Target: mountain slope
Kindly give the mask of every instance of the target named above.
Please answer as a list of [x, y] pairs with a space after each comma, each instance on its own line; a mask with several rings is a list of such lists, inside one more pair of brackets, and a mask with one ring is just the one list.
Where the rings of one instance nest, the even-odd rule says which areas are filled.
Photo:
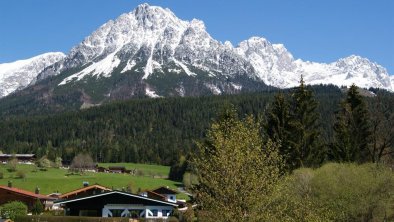
[[43, 71], [47, 67], [63, 59], [66, 56], [60, 52], [52, 52], [39, 55], [29, 59], [16, 61], [11, 63], [6, 63], [0, 64], [0, 98], [5, 96], [15, 91], [16, 90], [21, 89], [36, 81], [37, 75]]

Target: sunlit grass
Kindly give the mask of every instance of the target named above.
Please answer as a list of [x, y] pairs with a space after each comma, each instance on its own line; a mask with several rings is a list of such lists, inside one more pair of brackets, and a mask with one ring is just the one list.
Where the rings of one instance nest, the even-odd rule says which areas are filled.
[[[66, 169], [62, 169], [50, 168], [45, 171], [41, 171], [33, 165], [27, 165], [19, 164], [15, 172], [9, 172], [7, 165], [0, 164], [0, 170], [3, 174], [3, 178], [0, 181], [0, 185], [7, 185], [8, 181], [12, 181], [13, 187], [16, 187], [34, 192], [35, 188], [39, 186], [41, 194], [47, 194], [55, 192], [65, 193], [82, 187], [84, 181], [87, 181], [91, 185], [96, 183], [113, 189], [117, 189], [121, 190], [131, 184], [132, 188], [136, 190], [152, 189], [161, 186], [168, 186], [175, 189], [179, 183], [163, 178], [168, 175], [169, 167], [165, 166], [140, 164], [122, 163], [112, 164], [100, 164], [100, 166], [124, 166], [128, 169], [136, 169], [142, 172], [137, 175], [110, 173], [106, 173], [86, 172], [82, 174], [72, 174]], [[25, 178], [16, 178], [17, 171], [22, 171], [26, 174]], [[180, 195], [179, 198], [185, 198], [185, 195]]]

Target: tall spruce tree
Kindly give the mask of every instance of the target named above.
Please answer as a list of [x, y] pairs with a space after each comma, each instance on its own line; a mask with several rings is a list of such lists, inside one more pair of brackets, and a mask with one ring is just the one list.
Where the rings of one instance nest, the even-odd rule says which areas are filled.
[[270, 139], [281, 144], [280, 151], [281, 155], [285, 158], [286, 162], [287, 168], [291, 170], [301, 167], [308, 167], [315, 166], [321, 163], [324, 157], [323, 147], [321, 140], [321, 133], [319, 123], [319, 115], [317, 111], [318, 104], [315, 99], [312, 91], [305, 86], [302, 76], [301, 75], [300, 85], [296, 87], [290, 98], [290, 102], [289, 103], [283, 93], [278, 93], [275, 97], [270, 109], [266, 116], [266, 124], [265, 128], [267, 134]]
[[290, 127], [291, 118], [290, 105], [284, 93], [280, 92], [280, 93], [276, 94], [274, 100], [270, 106], [270, 108], [266, 115], [266, 122], [264, 127], [268, 137], [273, 141], [278, 144], [280, 144], [280, 153], [287, 162], [291, 161], [288, 156], [291, 151], [288, 149], [290, 148], [289, 143], [289, 138], [291, 134]]
[[314, 97], [313, 92], [305, 86], [302, 75], [301, 77], [300, 86], [296, 87], [292, 95], [291, 110], [291, 120], [289, 124], [291, 129], [289, 144], [290, 155], [289, 156], [293, 168], [315, 166], [321, 163], [324, 156], [324, 152], [321, 137], [321, 130], [319, 121], [320, 117], [317, 111], [318, 104]]
[[269, 140], [264, 142], [260, 134], [260, 128], [252, 116], [248, 116], [245, 120], [238, 120], [235, 110], [229, 110], [222, 115], [218, 122], [213, 123], [207, 135], [206, 141], [198, 145], [198, 153], [191, 163], [199, 180], [199, 184], [194, 189], [196, 196], [196, 200], [200, 207], [201, 211], [199, 218], [202, 221], [270, 221], [268, 209], [271, 195], [275, 189], [281, 177], [281, 170], [283, 166], [282, 159], [278, 153], [276, 145]]
[[337, 114], [336, 121], [334, 125], [335, 139], [333, 147], [332, 145], [331, 155], [333, 159], [342, 162], [365, 162], [370, 159], [369, 150], [369, 142], [371, 134], [370, 130], [368, 110], [362, 96], [359, 94], [357, 86], [353, 84], [349, 89], [345, 99], [340, 103], [341, 108]]

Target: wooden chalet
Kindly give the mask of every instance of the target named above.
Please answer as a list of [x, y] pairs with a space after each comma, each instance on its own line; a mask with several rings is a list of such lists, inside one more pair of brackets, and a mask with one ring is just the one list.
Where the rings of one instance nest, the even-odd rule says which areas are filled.
[[97, 184], [89, 186], [85, 185], [84, 187], [59, 195], [59, 199], [64, 199], [79, 198], [88, 196], [102, 193], [111, 191], [111, 189]]
[[167, 201], [177, 203], [176, 196], [179, 192], [178, 192], [167, 187], [162, 186], [162, 187], [157, 188], [153, 190], [150, 191], [153, 192], [157, 194], [159, 194], [165, 197], [166, 198], [165, 200]]
[[29, 210], [32, 209], [33, 206], [36, 202], [38, 200], [44, 205], [42, 206], [47, 206], [53, 202], [56, 198], [51, 197], [40, 194], [39, 193], [39, 189], [36, 189], [36, 192], [32, 192], [12, 187], [12, 183], [9, 183], [8, 186], [1, 186], [0, 184], [0, 205], [13, 201], [20, 201], [26, 204], [27, 205]]
[[108, 172], [108, 169], [104, 167], [98, 166], [97, 168], [96, 166], [96, 171], [99, 172]]
[[55, 205], [58, 205], [64, 209], [65, 209], [65, 216], [80, 216], [119, 217], [138, 218], [167, 219], [178, 205], [175, 203], [170, 202], [124, 192], [120, 191], [111, 191], [94, 195], [72, 199], [56, 201]]

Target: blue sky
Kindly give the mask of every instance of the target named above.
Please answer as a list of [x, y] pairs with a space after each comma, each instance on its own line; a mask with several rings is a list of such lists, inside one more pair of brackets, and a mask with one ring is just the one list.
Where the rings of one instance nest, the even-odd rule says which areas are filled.
[[390, 74], [394, 74], [394, 1], [390, 0], [248, 0], [154, 0], [150, 1], [130, 0], [0, 0], [0, 63], [27, 58], [49, 51], [61, 51], [66, 53], [75, 45], [109, 19], [114, 19], [122, 13], [131, 11], [139, 4], [144, 2], [170, 8], [180, 19], [189, 20], [196, 18], [204, 21], [208, 31], [214, 38], [223, 42], [229, 39], [234, 45], [253, 36], [263, 36], [273, 43], [283, 43], [288, 50], [297, 58], [305, 60], [320, 62], [332, 62], [340, 58], [354, 54], [366, 57], [386, 67]]

